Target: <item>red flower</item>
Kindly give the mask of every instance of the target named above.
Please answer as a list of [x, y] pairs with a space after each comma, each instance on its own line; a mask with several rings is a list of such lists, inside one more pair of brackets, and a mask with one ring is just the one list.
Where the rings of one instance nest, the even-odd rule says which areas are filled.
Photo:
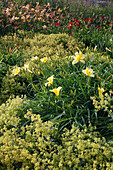
[[74, 25], [73, 22], [70, 22], [68, 26], [67, 27], [68, 29], [72, 29], [72, 25]]
[[86, 18], [88, 19], [83, 19], [83, 21], [89, 21], [91, 23], [94, 21], [90, 18]]
[[104, 16], [100, 15], [101, 18], [104, 18]]
[[74, 34], [70, 33], [70, 37], [71, 36]]
[[53, 16], [51, 13], [50, 16], [51, 20]]
[[101, 26], [97, 26], [99, 27], [95, 27], [100, 30]]
[[76, 21], [76, 18], [73, 20]]
[[89, 22], [92, 23], [94, 21], [90, 18], [89, 17]]
[[68, 29], [72, 29], [72, 26], [67, 26]]
[[76, 22], [80, 22], [80, 20], [76, 20]]
[[75, 25], [79, 26], [80, 24], [79, 23], [75, 23]]
[[88, 17], [87, 19], [83, 19], [83, 21], [88, 21], [89, 19]]
[[69, 26], [72, 26], [73, 24], [73, 22], [71, 22], [70, 21]]
[[58, 25], [59, 27], [59, 23], [55, 23], [56, 28]]

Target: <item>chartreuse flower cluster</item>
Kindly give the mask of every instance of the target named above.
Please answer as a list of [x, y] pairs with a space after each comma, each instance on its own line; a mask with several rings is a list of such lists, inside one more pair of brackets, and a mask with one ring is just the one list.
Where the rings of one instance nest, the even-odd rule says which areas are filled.
[[[73, 125], [71, 131], [65, 128], [62, 133], [63, 134], [58, 133], [58, 130], [51, 121], [45, 122], [41, 121], [40, 115], [36, 115], [35, 113], [32, 113], [32, 110], [27, 110], [26, 114], [23, 114], [22, 108], [23, 103], [27, 100], [18, 97], [15, 99], [10, 100], [5, 104], [0, 105], [0, 120], [0, 133], [1, 131], [0, 140], [0, 169], [31, 169], [35, 170], [46, 169], [61, 169], [65, 170], [70, 169], [107, 169], [105, 170], [113, 169], [113, 142], [106, 143], [105, 138], [101, 138], [97, 132], [94, 132], [94, 128], [89, 123], [89, 127], [84, 126], [83, 130], [78, 129]], [[22, 125], [21, 119], [18, 117], [21, 108], [21, 114], [24, 115], [24, 124]]]
[[102, 88], [98, 87], [98, 96], [97, 97], [95, 96], [90, 98], [93, 100], [93, 104], [95, 108], [95, 111], [98, 112], [99, 110], [103, 110], [108, 112], [108, 116], [113, 116], [113, 105], [112, 104], [113, 100], [113, 96], [109, 93], [103, 93], [105, 92], [104, 88]]

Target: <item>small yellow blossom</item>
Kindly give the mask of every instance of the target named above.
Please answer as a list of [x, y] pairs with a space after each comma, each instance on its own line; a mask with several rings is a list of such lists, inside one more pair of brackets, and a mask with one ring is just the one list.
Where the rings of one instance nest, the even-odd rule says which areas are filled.
[[15, 16], [13, 16], [11, 20], [14, 21], [15, 20]]
[[49, 81], [46, 83], [45, 84], [46, 87], [48, 85], [49, 87], [52, 83], [53, 85], [53, 80], [54, 78], [55, 80], [54, 75], [53, 75], [47, 79]]
[[8, 9], [7, 7], [6, 12], [9, 12], [9, 8]]
[[25, 8], [28, 9], [29, 9], [29, 4], [27, 4]]
[[71, 57], [75, 59], [74, 60], [72, 63], [73, 65], [79, 62], [79, 61], [83, 63], [85, 63], [84, 59], [83, 61], [84, 57], [81, 51], [78, 52], [80, 53], [76, 52], [75, 54], [76, 55]]
[[49, 17], [49, 14], [46, 14], [47, 17]]
[[31, 8], [31, 11], [34, 11], [34, 8]]
[[45, 24], [43, 27], [42, 25], [43, 29], [44, 29], [48, 28], [47, 27]]
[[103, 95], [104, 89], [99, 87], [98, 89], [99, 95], [100, 98], [103, 99]]
[[40, 59], [41, 62], [46, 63], [48, 59], [49, 58], [45, 57]]
[[56, 88], [52, 90], [50, 90], [50, 91], [55, 93], [57, 97], [58, 96], [59, 96], [60, 91], [62, 88], [63, 87], [60, 87]]
[[27, 20], [29, 17], [30, 19], [30, 15], [26, 15]]
[[93, 77], [94, 77], [94, 76], [93, 72], [94, 73], [93, 69], [86, 67], [86, 69], [81, 71], [88, 76]]
[[20, 67], [17, 67], [11, 72], [15, 75], [19, 74], [20, 70]]
[[19, 20], [19, 17], [15, 17], [15, 20]]

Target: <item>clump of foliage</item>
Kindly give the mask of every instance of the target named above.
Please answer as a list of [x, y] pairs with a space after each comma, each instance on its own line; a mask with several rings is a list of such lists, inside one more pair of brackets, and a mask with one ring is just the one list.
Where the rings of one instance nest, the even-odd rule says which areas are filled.
[[17, 95], [26, 94], [26, 86], [28, 83], [26, 79], [24, 78], [23, 80], [22, 77], [16, 76], [15, 77], [12, 73], [11, 75], [7, 73], [2, 80], [0, 92], [0, 104], [5, 102], [9, 97], [15, 95], [15, 96]]
[[[49, 58], [53, 58], [53, 64], [51, 63], [53, 68], [51, 69], [57, 68], [57, 66], [61, 58], [65, 61], [65, 56], [72, 54], [72, 53], [77, 46], [80, 48], [84, 48], [84, 44], [65, 34], [58, 34], [44, 35], [40, 34], [35, 36], [33, 39], [26, 37], [22, 43], [22, 39], [17, 39], [17, 43], [21, 42], [19, 47], [20, 49], [13, 50], [8, 53], [8, 55], [3, 55], [3, 59], [7, 66], [11, 66], [8, 72], [1, 82], [1, 93], [0, 97], [1, 103], [6, 101], [9, 97], [13, 95], [26, 94], [29, 96], [33, 96], [34, 92], [33, 93], [32, 86], [33, 82], [38, 83], [39, 78], [42, 78], [43, 70], [40, 74], [40, 70], [42, 66], [43, 65], [39, 65], [40, 61], [41, 58], [45, 57]], [[21, 74], [15, 75], [11, 72], [15, 69], [20, 66], [21, 66]], [[24, 64], [30, 66], [30, 69], [24, 68]], [[32, 57], [37, 56], [38, 59], [34, 61]], [[10, 43], [14, 42], [9, 37], [9, 43]], [[25, 57], [24, 57], [27, 52], [27, 54], [29, 53], [30, 54]], [[23, 52], [19, 51], [23, 48], [24, 48]], [[16, 67], [12, 66], [16, 64]], [[6, 41], [6, 36], [4, 38]], [[16, 39], [16, 38], [17, 37], [13, 38]], [[57, 62], [55, 61], [58, 60]], [[28, 71], [31, 70], [30, 72]]]
[[0, 62], [0, 89], [1, 87], [1, 83], [3, 78], [6, 74], [7, 70], [7, 66], [4, 62]]
[[22, 1], [8, 1], [4, 0], [4, 3], [0, 2], [0, 57], [0, 168], [3, 169], [64, 169], [113, 169], [113, 91], [112, 87], [113, 83], [113, 30], [112, 21], [113, 23], [112, 8], [107, 6], [103, 9], [100, 5], [97, 7], [95, 2], [80, 0], [72, 1], [74, 0], [53, 0], [49, 2], [46, 0], [37, 2], [28, 0]]
[[[32, 34], [32, 32], [27, 32], [19, 31], [18, 34], [14, 34], [13, 40], [11, 36], [6, 36], [6, 35], [1, 38], [2, 42], [1, 40], [0, 48], [2, 49], [9, 50], [11, 47], [12, 51], [12, 54], [10, 53], [12, 55], [16, 54], [20, 53], [22, 49], [22, 52], [24, 52], [24, 56], [29, 53], [30, 54], [33, 56], [37, 55], [41, 57], [46, 56], [48, 57], [50, 54], [50, 56], [56, 53], [56, 49], [58, 52], [60, 49], [64, 51], [66, 56], [66, 50], [69, 54], [69, 52], [73, 52], [76, 47], [80, 48], [84, 48], [85, 45], [81, 42], [80, 42], [76, 39], [75, 39], [64, 33], [46, 35], [42, 34]], [[15, 50], [17, 44], [18, 49], [18, 53]], [[53, 52], [51, 54], [49, 51], [49, 50]], [[21, 59], [19, 56], [18, 58], [21, 60]], [[13, 58], [13, 57], [14, 56], [10, 57]], [[23, 37], [25, 38], [22, 38]]]
[[0, 107], [1, 116], [0, 127], [1, 131], [0, 136], [1, 140], [0, 141], [0, 165], [2, 169], [6, 168], [9, 169], [13, 169], [17, 168], [22, 169], [24, 168], [29, 169], [54, 169], [63, 168], [61, 169], [73, 168], [86, 169], [90, 167], [90, 169], [96, 168], [100, 169], [104, 168], [109, 169], [113, 167], [113, 143], [111, 142], [107, 143], [105, 138], [101, 138], [99, 134], [95, 132], [91, 125], [87, 128], [85, 125], [83, 130], [81, 131], [74, 126], [73, 125], [71, 130], [64, 129], [62, 133], [63, 134], [59, 134], [57, 129], [51, 121], [47, 122], [42, 122], [40, 115], [34, 114], [33, 115], [32, 110], [28, 110], [26, 114], [24, 114], [24, 122], [25, 123], [21, 124], [21, 119], [19, 113], [23, 113], [18, 110], [22, 107], [24, 100], [18, 97], [15, 99], [9, 100], [6, 105], [2, 104]]
[[[104, 13], [98, 12], [96, 12], [101, 10], [89, 5], [88, 6], [84, 4], [84, 0], [81, 6], [81, 3], [77, 1], [76, 0], [75, 5], [73, 1], [71, 2], [63, 2], [62, 0], [60, 4], [58, 1], [54, 0], [55, 1], [51, 1], [51, 3], [47, 3], [44, 5], [38, 2], [31, 3], [27, 2], [20, 5], [19, 4], [14, 2], [10, 2], [6, 8], [5, 6], [2, 10], [2, 15], [0, 16], [1, 22], [1, 35], [4, 35], [10, 33], [10, 30], [13, 36], [15, 32], [18, 33], [18, 30], [31, 31], [34, 33], [39, 32], [37, 33], [49, 34], [53, 33], [55, 34], [60, 32], [61, 33], [66, 33], [77, 38], [78, 38], [86, 44], [86, 46], [92, 46], [97, 45], [99, 51], [100, 50], [104, 50], [105, 52], [105, 47], [109, 48], [108, 46], [108, 42], [112, 35], [112, 26], [113, 18], [108, 13]], [[98, 33], [98, 37], [96, 36]], [[75, 9], [72, 8], [75, 7]], [[112, 12], [112, 7], [111, 10]]]
[[[77, 127], [81, 127], [86, 124], [90, 121], [95, 124], [97, 121], [103, 128], [99, 130], [101, 131], [105, 130], [108, 131], [109, 121], [112, 122], [111, 117], [108, 118], [109, 112], [101, 110], [95, 111], [93, 104], [93, 102], [90, 97], [96, 95], [98, 96], [98, 87], [102, 87], [105, 88], [105, 91], [112, 91], [112, 60], [109, 56], [103, 56], [94, 49], [92, 51], [84, 48], [84, 44], [74, 39], [65, 34], [56, 34], [46, 35], [38, 34], [40, 35], [35, 35], [34, 39], [26, 38], [22, 46], [22, 48], [24, 44], [24, 54], [29, 52], [30, 56], [26, 61], [21, 67], [13, 66], [7, 75], [3, 78], [1, 92], [1, 102], [4, 102], [10, 97], [8, 96], [26, 94], [30, 99], [29, 106], [35, 113], [40, 114], [44, 122], [50, 120], [59, 125], [58, 126], [60, 131], [66, 127], [71, 128], [72, 124], [76, 124]], [[92, 75], [88, 69], [94, 74]], [[102, 121], [102, 123], [100, 117], [103, 117]], [[88, 74], [85, 73], [87, 69]], [[104, 135], [107, 136], [105, 132], [104, 131]], [[110, 100], [110, 106], [112, 103]], [[111, 135], [113, 132], [111, 129]], [[60, 89], [62, 91], [57, 91]]]

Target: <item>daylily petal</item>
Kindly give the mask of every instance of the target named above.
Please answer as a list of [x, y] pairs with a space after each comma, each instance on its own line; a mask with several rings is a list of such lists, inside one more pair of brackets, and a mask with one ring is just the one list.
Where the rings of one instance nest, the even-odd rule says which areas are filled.
[[75, 58], [75, 61], [74, 59], [72, 63], [73, 65], [77, 63], [78, 62]]

